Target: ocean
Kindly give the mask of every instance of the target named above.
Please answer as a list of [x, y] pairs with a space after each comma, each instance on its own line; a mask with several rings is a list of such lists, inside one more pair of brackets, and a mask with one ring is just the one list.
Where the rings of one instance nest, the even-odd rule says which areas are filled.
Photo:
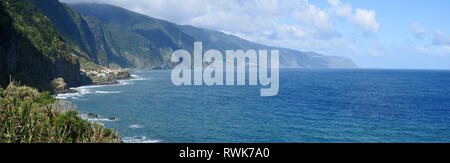
[[[77, 88], [81, 93], [60, 95], [57, 97], [70, 100], [82, 114], [94, 113], [99, 115], [99, 118], [88, 118], [103, 124], [107, 127], [117, 130], [125, 142], [138, 143], [152, 143], [156, 142], [167, 143], [285, 143], [335, 143], [362, 142], [366, 143], [379, 142], [450, 142], [450, 71], [426, 70], [325, 70], [281, 69], [279, 95], [271, 97], [260, 97], [260, 89], [256, 86], [174, 86], [170, 79], [170, 71], [156, 70], [139, 70], [132, 72], [135, 79], [121, 81], [121, 84], [105, 86], [86, 86]], [[113, 116], [116, 120], [107, 120]]]

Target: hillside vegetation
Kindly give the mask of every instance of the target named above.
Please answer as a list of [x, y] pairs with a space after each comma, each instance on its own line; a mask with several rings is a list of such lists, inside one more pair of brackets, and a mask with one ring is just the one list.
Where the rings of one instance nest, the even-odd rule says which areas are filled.
[[18, 82], [43, 90], [52, 90], [50, 82], [57, 78], [63, 78], [69, 86], [75, 86], [80, 85], [83, 80], [80, 74], [80, 66], [78, 60], [71, 53], [70, 49], [58, 34], [53, 26], [52, 22], [47, 17], [43, 15], [27, 0], [1, 0], [0, 5], [0, 86], [6, 87], [9, 83], [10, 78]]
[[52, 97], [49, 92], [40, 93], [35, 89], [24, 86], [18, 86], [15, 84], [11, 84], [4, 90], [0, 88], [0, 143], [118, 143], [122, 141], [114, 130], [104, 128], [102, 125], [90, 122], [81, 118], [78, 112], [71, 110], [71, 105], [58, 100]]
[[41, 12], [51, 20], [56, 30], [64, 40], [66, 44], [70, 46], [73, 53], [80, 57], [93, 62], [98, 63], [105, 63], [107, 62], [101, 59], [106, 57], [96, 51], [98, 47], [95, 47], [97, 44], [86, 22], [78, 13], [72, 10], [66, 5], [61, 3], [57, 0], [30, 0]]
[[[84, 4], [68, 4], [73, 10], [79, 12], [81, 16], [85, 19], [91, 29], [97, 40], [104, 40], [105, 45], [101, 47], [109, 48], [110, 55], [105, 55], [115, 57], [114, 62], [124, 66], [122, 63], [127, 63], [139, 68], [145, 67], [162, 68], [170, 68], [172, 65], [169, 60], [172, 52], [179, 49], [184, 49], [192, 52], [194, 40], [203, 42], [203, 47], [204, 51], [211, 49], [218, 49], [223, 53], [227, 50], [236, 50], [240, 49], [247, 50], [251, 49], [258, 50], [280, 50], [280, 67], [287, 68], [357, 68], [353, 61], [347, 58], [332, 56], [326, 56], [311, 52], [305, 52], [282, 48], [268, 46], [248, 41], [235, 36], [216, 31], [189, 26], [184, 26], [136, 13], [119, 7], [101, 4]], [[126, 61], [120, 62], [116, 59]]]
[[73, 48], [74, 54], [90, 62], [111, 68], [143, 68], [166, 69], [172, 68], [174, 64], [170, 62], [170, 57], [173, 51], [183, 49], [193, 52], [193, 42], [198, 41], [203, 42], [203, 48], [205, 51], [209, 49], [217, 49], [221, 51], [244, 49], [267, 50], [280, 49], [280, 67], [287, 68], [356, 68], [357, 66], [349, 59], [341, 57], [327, 56], [311, 52], [305, 52], [281, 48], [267, 46], [255, 43], [221, 32], [188, 26], [183, 26], [137, 13], [118, 7], [110, 5], [90, 3], [80, 4], [63, 4], [56, 0], [31, 0], [41, 12], [54, 22], [57, 31]]
[[[116, 132], [110, 129], [106, 129], [102, 125], [83, 119], [79, 113], [73, 110], [70, 102], [58, 100], [52, 97], [51, 93], [66, 93], [72, 91], [67, 88], [71, 87], [94, 83], [84, 72], [84, 76], [80, 71], [80, 65], [93, 70], [109, 70], [103, 66], [95, 64], [95, 59], [88, 55], [92, 48], [84, 46], [90, 43], [83, 37], [78, 37], [77, 30], [70, 30], [71, 25], [82, 28], [83, 24], [66, 24], [65, 18], [70, 18], [70, 16], [63, 17], [61, 21], [52, 21], [41, 13], [29, 0], [1, 0], [0, 5], [0, 143], [117, 143], [122, 141]], [[109, 82], [130, 77], [128, 72], [116, 72], [106, 76]], [[57, 13], [62, 10], [66, 10], [67, 5], [62, 8], [51, 8]], [[61, 32], [56, 30], [55, 26], [62, 27], [67, 30]], [[56, 4], [61, 4], [57, 1], [44, 1]]]

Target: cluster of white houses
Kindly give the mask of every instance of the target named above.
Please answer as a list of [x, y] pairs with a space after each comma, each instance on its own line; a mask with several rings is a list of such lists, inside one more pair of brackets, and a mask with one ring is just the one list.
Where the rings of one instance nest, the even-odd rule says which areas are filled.
[[108, 69], [94, 70], [90, 70], [80, 69], [81, 73], [84, 73], [84, 75], [90, 76], [92, 75], [98, 77], [103, 77], [109, 74], [117, 74], [118, 72], [122, 72], [122, 69]]

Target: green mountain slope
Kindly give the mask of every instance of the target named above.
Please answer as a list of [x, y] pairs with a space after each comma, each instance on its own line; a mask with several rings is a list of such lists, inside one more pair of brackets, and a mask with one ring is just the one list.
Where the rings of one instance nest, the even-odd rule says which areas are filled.
[[90, 61], [104, 66], [115, 67], [158, 68], [171, 68], [174, 64], [170, 62], [170, 56], [173, 51], [180, 49], [193, 50], [193, 41], [203, 41], [203, 50], [210, 49], [218, 49], [222, 51], [232, 49], [280, 49], [280, 66], [288, 68], [354, 68], [358, 67], [349, 59], [340, 57], [325, 56], [311, 52], [302, 52], [288, 49], [272, 47], [250, 42], [240, 38], [220, 32], [188, 26], [182, 26], [162, 20], [150, 17], [111, 5], [97, 4], [73, 4], [65, 5], [56, 0], [32, 0], [41, 11], [54, 22], [58, 32], [62, 35], [66, 42], [70, 42], [77, 55]]
[[71, 46], [74, 53], [81, 57], [91, 60], [96, 63], [100, 63], [97, 57], [97, 53], [95, 45], [95, 40], [91, 31], [89, 27], [84, 19], [82, 19], [80, 15], [72, 10], [66, 5], [61, 3], [57, 0], [30, 0], [41, 12], [51, 20], [55, 27], [57, 31], [63, 38], [66, 43]]
[[89, 5], [70, 5], [70, 7], [82, 14], [91, 28], [97, 40], [103, 40], [100, 44], [104, 49], [108, 57], [110, 63], [114, 63], [124, 67], [135, 67], [140, 68], [161, 66], [170, 65], [170, 56], [173, 51], [179, 49], [192, 49], [193, 45], [194, 39], [179, 29], [177, 25], [135, 13], [116, 7], [108, 5], [91, 4]]
[[[109, 34], [111, 42], [118, 42], [126, 40], [132, 41], [132, 44], [128, 44], [127, 48], [120, 47], [119, 49], [139, 58], [145, 57], [136, 55], [143, 53], [157, 58], [159, 62], [153, 62], [153, 64], [141, 64], [137, 67], [145, 67], [168, 63], [168, 57], [173, 50], [182, 49], [192, 50], [193, 46], [192, 41], [202, 41], [205, 49], [218, 49], [222, 51], [232, 49], [280, 49], [280, 66], [288, 68], [356, 68], [357, 66], [349, 59], [341, 57], [330, 56], [326, 56], [311, 52], [302, 52], [283, 48], [279, 48], [267, 46], [250, 42], [240, 38], [220, 32], [188, 26], [182, 26], [172, 23], [132, 12], [115, 6], [99, 4], [70, 4], [69, 6], [89, 20], [95, 20], [94, 23], [88, 23], [91, 27], [102, 28], [104, 33]], [[135, 37], [132, 40], [128, 39], [127, 35]], [[146, 46], [150, 51], [139, 50], [140, 48], [145, 50]], [[121, 45], [120, 43], [115, 45]]]
[[52, 90], [51, 81], [57, 78], [63, 78], [69, 86], [75, 86], [82, 82], [79, 70], [80, 68], [79, 63], [74, 56], [72, 56], [70, 48], [65, 44], [55, 30], [51, 21], [43, 15], [27, 0], [2, 0], [0, 4], [0, 85], [5, 88], [9, 83], [10, 76], [15, 81], [43, 90]]

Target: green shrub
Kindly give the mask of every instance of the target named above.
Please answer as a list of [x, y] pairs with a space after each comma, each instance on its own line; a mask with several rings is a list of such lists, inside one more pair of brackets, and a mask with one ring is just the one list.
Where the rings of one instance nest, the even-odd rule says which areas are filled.
[[23, 86], [18, 86], [13, 83], [4, 90], [0, 89], [0, 143], [118, 143], [122, 141], [114, 130], [104, 128], [102, 125], [90, 122], [80, 117], [78, 112], [64, 108], [57, 108], [61, 105], [55, 105], [58, 100], [52, 97], [49, 92], [40, 93], [35, 89]]
[[37, 102], [44, 105], [49, 105], [54, 103], [56, 99], [53, 97], [49, 91], [46, 91], [42, 93], [38, 96], [38, 100]]

